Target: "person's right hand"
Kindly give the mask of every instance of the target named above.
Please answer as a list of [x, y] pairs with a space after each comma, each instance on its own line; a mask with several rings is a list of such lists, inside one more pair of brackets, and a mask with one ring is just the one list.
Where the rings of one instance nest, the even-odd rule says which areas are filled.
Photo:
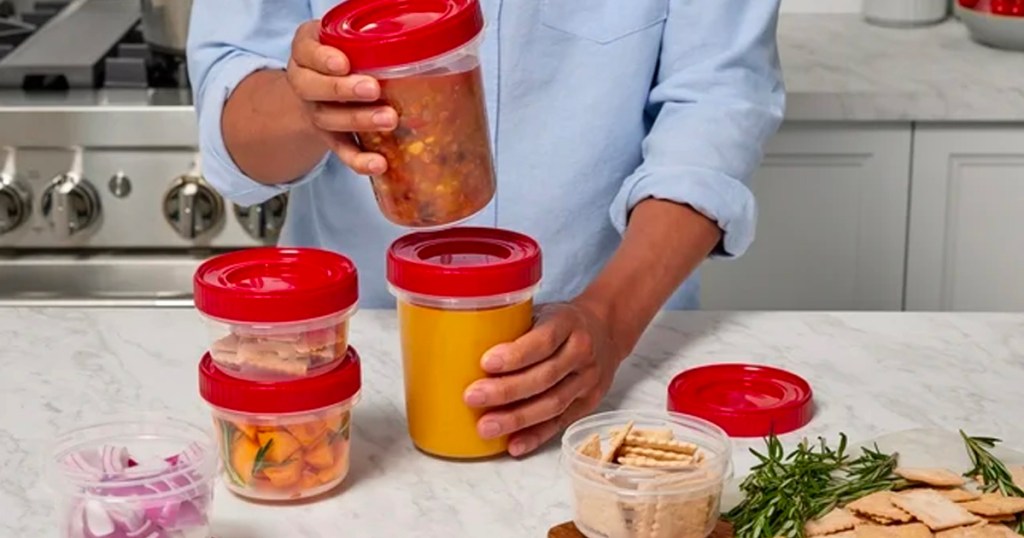
[[359, 174], [378, 175], [387, 170], [387, 163], [383, 155], [361, 151], [351, 133], [394, 130], [398, 123], [398, 114], [393, 108], [376, 104], [381, 93], [379, 82], [370, 76], [350, 74], [350, 64], [345, 54], [335, 48], [321, 44], [319, 40], [320, 21], [314, 20], [301, 25], [294, 36], [291, 56], [287, 69], [287, 79], [293, 90], [304, 103], [311, 123], [323, 136], [329, 147], [345, 164]]

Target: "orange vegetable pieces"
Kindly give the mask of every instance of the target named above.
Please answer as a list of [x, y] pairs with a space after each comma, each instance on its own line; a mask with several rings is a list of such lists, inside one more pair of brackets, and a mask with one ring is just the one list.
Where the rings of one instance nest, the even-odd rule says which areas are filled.
[[349, 464], [348, 457], [348, 441], [338, 439], [333, 445], [334, 457], [334, 461], [331, 467], [321, 470], [317, 474], [321, 483], [328, 483], [343, 477], [347, 473]]
[[299, 483], [302, 476], [303, 468], [303, 461], [296, 457], [281, 464], [268, 466], [262, 469], [263, 473], [275, 488], [286, 488]]
[[257, 427], [251, 424], [237, 423], [232, 423], [235, 429], [242, 433], [252, 441], [257, 441]]
[[332, 411], [334, 410], [324, 413], [323, 423], [328, 432], [334, 433], [338, 432], [345, 423], [347, 419], [348, 411]]
[[256, 458], [260, 447], [252, 440], [244, 435], [236, 435], [230, 448], [230, 464], [232, 468], [241, 480], [247, 484], [251, 481]]
[[317, 487], [321, 485], [317, 473], [316, 473], [308, 469], [303, 471], [300, 480], [298, 488], [302, 491], [309, 490]]
[[284, 426], [290, 434], [300, 443], [302, 447], [309, 447], [315, 444], [328, 433], [328, 429], [323, 422], [316, 420], [294, 424]]
[[320, 470], [331, 468], [334, 463], [335, 457], [334, 451], [328, 443], [328, 439], [325, 435], [319, 442], [306, 450], [304, 460], [313, 467]]
[[257, 439], [260, 447], [268, 447], [264, 456], [264, 461], [268, 463], [282, 463], [287, 460], [301, 448], [299, 441], [289, 433], [283, 430], [275, 430], [268, 432], [257, 432]]

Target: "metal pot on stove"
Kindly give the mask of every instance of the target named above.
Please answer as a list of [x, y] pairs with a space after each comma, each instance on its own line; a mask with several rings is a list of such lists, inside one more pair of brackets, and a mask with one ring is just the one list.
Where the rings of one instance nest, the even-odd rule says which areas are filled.
[[192, 4], [193, 0], [141, 0], [142, 12], [142, 28], [145, 39], [154, 48], [167, 53], [184, 56], [185, 52]]

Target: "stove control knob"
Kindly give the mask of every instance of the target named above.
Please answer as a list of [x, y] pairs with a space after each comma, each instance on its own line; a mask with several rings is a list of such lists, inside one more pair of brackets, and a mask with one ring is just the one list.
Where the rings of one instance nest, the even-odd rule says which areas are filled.
[[0, 174], [0, 236], [9, 233], [15, 230], [27, 220], [31, 212], [31, 192], [22, 182], [12, 177]]
[[43, 192], [41, 203], [42, 214], [56, 235], [62, 238], [69, 238], [88, 229], [98, 220], [101, 210], [99, 193], [89, 181], [74, 173], [66, 173], [55, 177]]
[[287, 194], [281, 194], [261, 204], [248, 207], [235, 206], [235, 213], [236, 217], [247, 233], [255, 239], [262, 241], [276, 243], [279, 237], [285, 221], [288, 201]]
[[215, 229], [224, 220], [224, 200], [198, 175], [188, 174], [176, 178], [165, 196], [163, 205], [164, 215], [167, 221], [182, 238], [190, 240], [195, 239]]

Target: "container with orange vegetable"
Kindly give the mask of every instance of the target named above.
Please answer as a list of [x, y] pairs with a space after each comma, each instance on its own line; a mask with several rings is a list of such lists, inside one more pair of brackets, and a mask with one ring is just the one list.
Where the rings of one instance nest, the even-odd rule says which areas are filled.
[[371, 180], [380, 209], [391, 222], [411, 228], [436, 228], [464, 221], [484, 209], [494, 197], [496, 186], [490, 136], [478, 50], [485, 24], [479, 0], [347, 0], [323, 16], [320, 41], [346, 53], [353, 71], [376, 78], [380, 83], [383, 102], [398, 111], [399, 124], [393, 131], [356, 133], [363, 149], [384, 155], [389, 169]]
[[215, 366], [210, 355], [204, 356], [199, 369], [201, 396], [211, 405], [226, 486], [242, 497], [268, 501], [290, 500], [315, 496], [333, 489], [344, 480], [349, 470], [351, 418], [361, 387], [361, 367], [357, 352], [352, 348], [338, 366], [320, 375], [281, 381], [262, 382], [233, 377]]
[[541, 278], [541, 253], [538, 244], [527, 236], [504, 230], [484, 228], [455, 228], [443, 231], [415, 233], [399, 239], [389, 248], [387, 272], [392, 291], [397, 296], [404, 370], [405, 391], [409, 433], [415, 445], [424, 452], [445, 458], [472, 459], [497, 455], [507, 450], [507, 438], [484, 440], [478, 434], [476, 425], [482, 413], [465, 405], [463, 395], [469, 385], [485, 376], [481, 363], [482, 355], [493, 346], [514, 340], [528, 331], [532, 323], [533, 297]]

